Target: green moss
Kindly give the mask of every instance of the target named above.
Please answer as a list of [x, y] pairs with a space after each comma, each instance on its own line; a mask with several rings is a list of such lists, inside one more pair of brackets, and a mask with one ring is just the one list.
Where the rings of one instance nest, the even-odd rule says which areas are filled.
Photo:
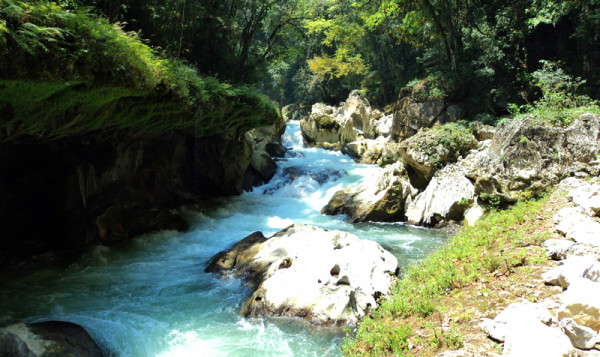
[[177, 61], [163, 59], [134, 35], [125, 33], [119, 28], [92, 14], [81, 12], [70, 12], [53, 3], [0, 0], [0, 102], [0, 138], [30, 135], [44, 139], [53, 139], [103, 129], [130, 129], [147, 134], [157, 134], [171, 130], [191, 130], [199, 136], [229, 133], [239, 135], [255, 127], [273, 124], [281, 115], [271, 101], [247, 87], [235, 88], [211, 78], [202, 78], [192, 69]]

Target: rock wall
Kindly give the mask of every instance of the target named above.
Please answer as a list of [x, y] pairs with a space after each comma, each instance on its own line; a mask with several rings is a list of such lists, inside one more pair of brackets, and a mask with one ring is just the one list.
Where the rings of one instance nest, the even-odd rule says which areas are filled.
[[[257, 168], [253, 157], [264, 152], [255, 144], [254, 137], [218, 136], [196, 138], [188, 133], [176, 131], [159, 136], [143, 138], [134, 136], [124, 130], [110, 133], [100, 132], [48, 142], [27, 142], [0, 144], [0, 237], [0, 269], [6, 269], [30, 257], [50, 252], [70, 254], [93, 244], [110, 244], [157, 230], [186, 230], [188, 225], [175, 210], [182, 205], [211, 197], [237, 194], [269, 179], [269, 175]], [[277, 140], [281, 130], [277, 125], [259, 135], [264, 146]], [[266, 160], [275, 165], [267, 154]]]

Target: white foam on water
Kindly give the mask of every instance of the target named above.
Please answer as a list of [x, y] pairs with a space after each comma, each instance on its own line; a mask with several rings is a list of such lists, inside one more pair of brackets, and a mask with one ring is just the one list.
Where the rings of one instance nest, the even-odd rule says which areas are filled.
[[137, 238], [114, 247], [97, 247], [69, 268], [44, 270], [10, 282], [0, 288], [0, 315], [26, 321], [59, 320], [75, 322], [85, 327], [103, 348], [119, 356], [337, 356], [343, 333], [313, 328], [300, 320], [273, 319], [245, 319], [237, 313], [252, 291], [243, 281], [229, 277], [219, 278], [203, 271], [211, 257], [257, 230], [269, 236], [294, 223], [314, 224], [325, 228], [346, 230], [363, 238], [377, 241], [398, 257], [401, 265], [421, 259], [445, 239], [430, 230], [413, 229], [402, 224], [351, 224], [343, 217], [322, 216], [319, 211], [336, 191], [357, 185], [363, 179], [379, 170], [376, 166], [357, 165], [348, 157], [337, 152], [304, 148], [298, 122], [289, 124], [283, 138], [284, 144], [295, 151], [278, 163], [278, 172], [271, 182], [237, 197], [215, 200], [209, 209], [186, 213], [193, 227], [188, 233], [164, 232]]

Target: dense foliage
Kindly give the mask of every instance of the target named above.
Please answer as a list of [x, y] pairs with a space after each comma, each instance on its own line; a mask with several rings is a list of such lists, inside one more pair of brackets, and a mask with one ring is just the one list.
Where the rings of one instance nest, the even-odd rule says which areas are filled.
[[336, 102], [345, 98], [351, 89], [362, 88], [375, 103], [388, 104], [394, 101], [401, 89], [412, 81], [428, 78], [437, 84], [446, 100], [464, 103], [470, 118], [479, 113], [506, 113], [508, 103], [531, 104], [541, 95], [531, 74], [543, 67], [541, 60], [556, 62], [570, 75], [587, 80], [580, 90], [596, 98], [599, 92], [600, 36], [600, 1], [512, 0], [508, 1], [466, 0], [223, 0], [78, 0], [64, 2], [74, 6], [92, 6], [114, 21], [124, 21], [126, 30], [141, 31], [142, 36], [172, 57], [184, 58], [203, 72], [234, 83], [260, 83], [262, 90], [281, 103], [323, 101]]
[[85, 11], [68, 11], [55, 3], [0, 0], [0, 115], [1, 136], [31, 135], [53, 138], [107, 128], [132, 128], [151, 133], [158, 133], [171, 129], [195, 128], [197, 135], [209, 135], [226, 132], [241, 133], [253, 127], [272, 123], [279, 115], [276, 108], [264, 97], [247, 87], [233, 87], [210, 78], [199, 77], [194, 70], [178, 61], [161, 58], [134, 34], [124, 32], [121, 28]]

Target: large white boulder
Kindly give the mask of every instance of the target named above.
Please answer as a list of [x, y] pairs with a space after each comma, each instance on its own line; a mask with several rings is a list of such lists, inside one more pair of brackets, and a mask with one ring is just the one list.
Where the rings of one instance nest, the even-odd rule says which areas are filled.
[[581, 243], [574, 243], [573, 241], [562, 239], [549, 239], [544, 242], [544, 245], [547, 250], [546, 255], [550, 258], [556, 260], [563, 260], [570, 256], [579, 256], [592, 255], [596, 257], [596, 259], [600, 261], [600, 247]]
[[266, 240], [259, 238], [242, 248], [234, 246], [236, 252], [231, 270], [210, 269], [223, 260], [223, 253], [215, 257], [207, 270], [219, 272], [235, 271], [239, 275], [245, 276], [256, 285], [256, 289], [242, 309], [242, 314], [246, 316], [290, 316], [301, 317], [316, 325], [354, 326], [369, 310], [374, 309], [380, 296], [388, 294], [398, 269], [397, 259], [375, 242], [360, 239], [354, 235], [345, 232], [328, 230], [306, 225], [292, 225]]
[[567, 237], [579, 243], [583, 243], [600, 247], [600, 222], [589, 216], [583, 208], [579, 207], [569, 207], [559, 210], [553, 218], [556, 224], [556, 229]]
[[546, 308], [540, 305], [525, 301], [511, 304], [508, 306], [493, 319], [483, 319], [480, 325], [486, 332], [489, 336], [498, 341], [505, 341], [508, 335], [514, 330], [516, 325], [519, 325], [525, 322], [533, 323], [534, 322], [548, 325], [552, 322], [552, 317]]
[[589, 349], [593, 348], [596, 344], [600, 342], [599, 334], [595, 331], [588, 327], [579, 325], [571, 318], [565, 318], [560, 321], [559, 325], [564, 333], [568, 336], [574, 346], [581, 349]]
[[600, 215], [600, 184], [592, 184], [584, 183], [567, 194], [567, 198], [571, 200], [576, 204], [582, 207], [586, 210], [592, 212], [596, 216]]
[[409, 223], [413, 224], [434, 225], [444, 220], [454, 220], [460, 222], [462, 221], [466, 210], [473, 206], [475, 199], [474, 187], [471, 181], [465, 177], [462, 169], [458, 164], [453, 164], [445, 167], [436, 173], [426, 189], [416, 197], [414, 201], [407, 205], [406, 214]]
[[507, 335], [504, 346], [503, 355], [507, 356], [516, 357], [545, 356], [543, 357], [575, 357], [577, 352], [567, 336], [558, 329], [549, 327], [539, 322], [524, 321], [522, 324], [514, 324], [510, 333]]

